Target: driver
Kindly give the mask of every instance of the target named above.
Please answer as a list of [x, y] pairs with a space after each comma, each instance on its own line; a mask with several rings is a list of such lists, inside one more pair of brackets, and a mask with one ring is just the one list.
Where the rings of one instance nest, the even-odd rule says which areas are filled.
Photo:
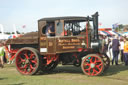
[[45, 33], [46, 33], [47, 36], [55, 36], [55, 32], [54, 25], [51, 23], [50, 23], [47, 28]]

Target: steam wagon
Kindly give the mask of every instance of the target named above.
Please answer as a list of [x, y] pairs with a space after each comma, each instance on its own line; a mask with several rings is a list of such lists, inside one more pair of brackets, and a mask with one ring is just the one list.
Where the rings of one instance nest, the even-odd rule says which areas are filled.
[[[77, 67], [81, 66], [83, 73], [89, 76], [95, 76], [99, 75], [108, 69], [110, 62], [109, 58], [105, 55], [102, 52], [102, 47], [101, 40], [99, 40], [98, 31], [98, 12], [95, 13], [95, 14], [90, 17], [69, 16], [67, 17], [59, 17], [45, 18], [38, 20], [38, 32], [34, 32], [28, 33], [20, 37], [13, 39], [9, 39], [6, 43], [6, 45], [10, 45], [10, 49], [7, 48], [13, 59], [15, 56], [15, 62], [17, 71], [22, 74], [25, 75], [32, 75], [36, 74], [39, 70], [46, 72], [52, 71], [57, 66], [59, 62], [63, 65], [73, 65]], [[50, 25], [52, 29], [48, 29], [50, 28]]]

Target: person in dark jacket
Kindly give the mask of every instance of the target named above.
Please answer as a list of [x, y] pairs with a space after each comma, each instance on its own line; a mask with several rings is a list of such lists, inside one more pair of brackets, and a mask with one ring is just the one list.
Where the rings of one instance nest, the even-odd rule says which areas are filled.
[[55, 32], [54, 25], [53, 23], [50, 23], [47, 28], [45, 33], [46, 33], [47, 36], [55, 36]]
[[113, 55], [112, 64], [113, 66], [114, 62], [115, 60], [115, 64], [118, 65], [118, 61], [119, 49], [120, 44], [119, 43], [118, 36], [113, 36], [115, 37], [112, 41], [112, 49]]

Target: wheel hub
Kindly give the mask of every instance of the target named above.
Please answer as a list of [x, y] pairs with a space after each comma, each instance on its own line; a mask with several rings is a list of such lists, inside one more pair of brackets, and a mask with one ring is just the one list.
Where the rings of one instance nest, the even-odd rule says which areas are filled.
[[30, 61], [28, 59], [24, 62], [27, 64], [29, 64]]
[[91, 68], [94, 68], [96, 66], [94, 65], [96, 64], [92, 63], [90, 64]]

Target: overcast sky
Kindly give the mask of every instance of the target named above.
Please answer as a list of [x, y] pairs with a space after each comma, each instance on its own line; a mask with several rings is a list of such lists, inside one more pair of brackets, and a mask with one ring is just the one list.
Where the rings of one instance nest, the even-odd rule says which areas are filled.
[[[4, 28], [4, 31], [8, 31], [12, 32], [13, 30], [13, 24], [15, 24], [18, 31], [25, 32], [36, 31], [38, 28], [37, 24], [37, 20], [41, 18], [48, 17], [67, 16], [86, 16], [91, 15], [98, 11], [100, 16], [99, 17], [99, 22], [101, 22], [102, 23], [101, 28], [105, 28], [112, 27], [112, 24], [116, 23], [123, 24], [128, 24], [128, 4], [128, 0], [0, 0], [0, 24], [3, 24]], [[23, 25], [26, 25], [26, 28], [22, 28]]]

